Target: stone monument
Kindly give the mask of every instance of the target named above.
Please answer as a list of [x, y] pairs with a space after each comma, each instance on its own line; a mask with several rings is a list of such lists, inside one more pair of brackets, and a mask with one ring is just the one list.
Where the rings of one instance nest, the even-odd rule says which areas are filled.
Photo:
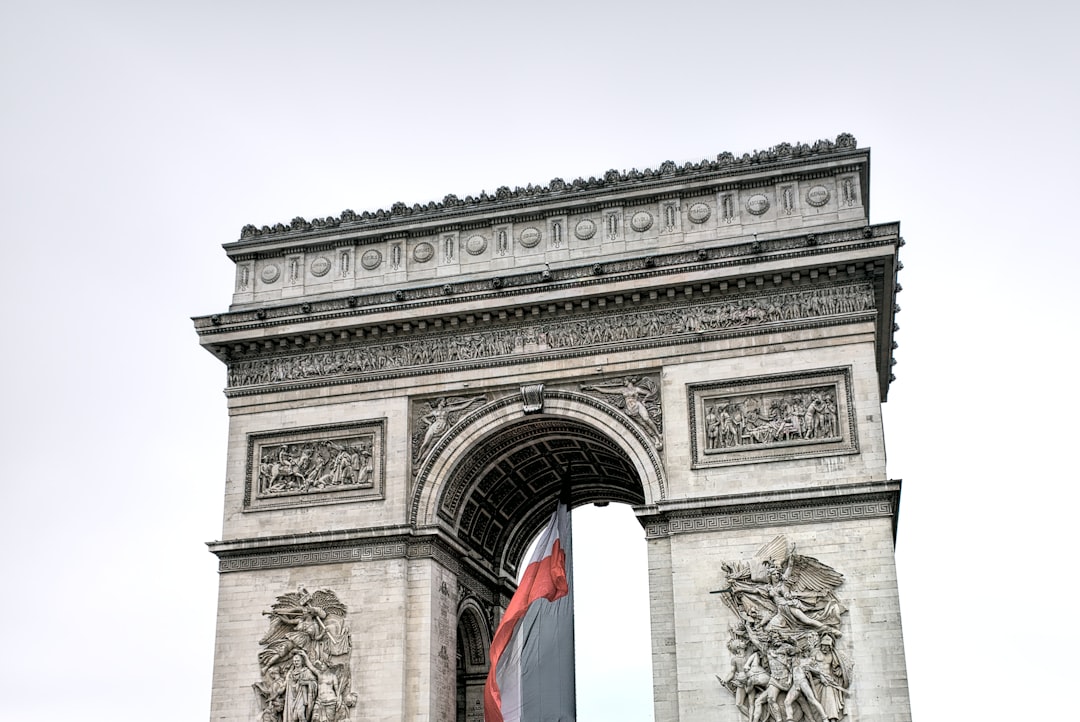
[[222, 540], [209, 544], [221, 567], [211, 719], [313, 722], [482, 719], [481, 698], [490, 642], [528, 545], [554, 507], [562, 468], [573, 469], [572, 505], [613, 502], [631, 505], [647, 538], [655, 716], [657, 721], [910, 720], [893, 550], [901, 483], [887, 478], [881, 412], [892, 378], [900, 239], [898, 223], [869, 224], [869, 153], [845, 133], [833, 141], [777, 146], [767, 151], [579, 178], [361, 213], [245, 228], [224, 250], [237, 268], [230, 310], [194, 320], [202, 345], [226, 365], [230, 422]]

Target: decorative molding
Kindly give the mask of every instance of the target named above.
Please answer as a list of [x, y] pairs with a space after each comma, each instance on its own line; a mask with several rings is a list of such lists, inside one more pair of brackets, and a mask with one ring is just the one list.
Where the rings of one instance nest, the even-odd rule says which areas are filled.
[[589, 219], [581, 219], [575, 226], [574, 232], [576, 237], [581, 241], [589, 240], [594, 237], [597, 229], [595, 222]]
[[239, 554], [219, 555], [219, 572], [223, 573], [329, 564], [374, 561], [406, 557], [407, 546], [404, 539], [365, 542], [328, 546], [321, 545], [302, 549], [277, 549]]
[[526, 248], [533, 248], [540, 243], [542, 236], [541, 232], [536, 228], [531, 226], [523, 229], [519, 236], [519, 241], [522, 246]]
[[687, 212], [689, 220], [696, 224], [704, 224], [710, 217], [712, 212], [710, 206], [702, 201], [691, 205]]
[[667, 510], [661, 509], [638, 516], [649, 540], [678, 534], [717, 532], [755, 528], [822, 523], [873, 518], [891, 518], [895, 534], [896, 515], [899, 507], [900, 487], [898, 482], [883, 482], [875, 484], [776, 492], [743, 501], [738, 497], [681, 500], [682, 508]]
[[[759, 262], [763, 254], [770, 254], [770, 259], [785, 260], [828, 252], [843, 244], [846, 250], [864, 250], [896, 245], [900, 224], [890, 223], [851, 229], [814, 233], [815, 241], [812, 247], [807, 246], [805, 232], [778, 238], [738, 243], [694, 250], [678, 250], [603, 264], [609, 272], [628, 273], [627, 280], [639, 281], [685, 271], [685, 266], [691, 264], [702, 270], [734, 269], [750, 261]], [[242, 328], [264, 327], [294, 322], [300, 304], [292, 303], [218, 314], [219, 323], [211, 323], [210, 316], [195, 317], [195, 326], [200, 335], [229, 332]], [[580, 288], [607, 281], [595, 278], [592, 262], [582, 265], [566, 266], [544, 272], [533, 270], [502, 276], [501, 295], [520, 289], [531, 289], [541, 281], [549, 281], [571, 287]], [[339, 298], [312, 300], [312, 306], [321, 317], [337, 317], [385, 311], [385, 304], [398, 301], [393, 290], [388, 289]], [[412, 304], [436, 305], [443, 294], [439, 285], [411, 287], [403, 296]], [[455, 284], [461, 291], [478, 294], [491, 291], [491, 279], [476, 279]], [[864, 228], [870, 228], [873, 235], [867, 236]]]
[[361, 254], [361, 264], [363, 268], [369, 271], [372, 271], [376, 269], [381, 265], [383, 260], [381, 252], [375, 249], [370, 249]]
[[265, 284], [273, 284], [280, 278], [280, 267], [276, 264], [271, 263], [263, 267], [260, 273], [260, 280]]
[[318, 426], [252, 434], [248, 436], [248, 450], [243, 503], [245, 511], [258, 511], [383, 498], [385, 482], [385, 440], [386, 418], [360, 422]]
[[[538, 355], [575, 355], [614, 345], [624, 348], [646, 347], [662, 343], [694, 342], [718, 336], [751, 334], [760, 329], [781, 329], [809, 321], [817, 323], [830, 319], [852, 320], [874, 311], [874, 292], [870, 283], [859, 283], [749, 295], [708, 303], [700, 302], [676, 304], [618, 314], [604, 313], [581, 318], [544, 324], [524, 324], [475, 333], [441, 332], [413, 339], [383, 343], [367, 342], [361, 345], [296, 355], [238, 361], [229, 364], [228, 387], [259, 387], [313, 380], [405, 373], [428, 373], [497, 361], [501, 363], [534, 358]], [[618, 271], [618, 264], [606, 264], [607, 272]]]
[[326, 275], [331, 269], [331, 261], [324, 256], [319, 256], [311, 263], [310, 270], [313, 276], [321, 278]]
[[413, 259], [418, 263], [425, 263], [431, 260], [434, 256], [434, 248], [431, 243], [424, 241], [416, 245], [413, 250]]
[[[393, 559], [433, 559], [449, 571], [467, 578], [470, 587], [477, 596], [488, 598], [491, 593], [484, 581], [468, 573], [463, 564], [460, 550], [438, 535], [409, 532], [373, 537], [359, 538], [351, 535], [360, 530], [332, 533], [323, 538], [310, 539], [303, 535], [216, 542], [210, 544], [211, 550], [219, 559], [219, 572], [224, 573], [332, 564], [383, 561]], [[382, 530], [364, 530], [368, 533]]]
[[335, 230], [340, 226], [380, 225], [402, 219], [436, 217], [464, 209], [486, 210], [528, 201], [561, 199], [597, 190], [629, 189], [657, 181], [667, 181], [674, 177], [686, 179], [755, 170], [763, 166], [778, 165], [819, 156], [840, 155], [857, 150], [856, 138], [843, 132], [833, 140], [819, 140], [812, 144], [798, 143], [781, 143], [767, 150], [745, 153], [738, 157], [729, 152], [722, 152], [714, 159], [680, 165], [667, 160], [655, 170], [608, 171], [600, 177], [579, 178], [569, 183], [560, 178], [552, 179], [547, 186], [529, 184], [526, 188], [500, 187], [493, 196], [482, 191], [478, 196], [466, 196], [463, 200], [452, 194], [445, 196], [441, 202], [408, 205], [402, 202], [395, 203], [388, 209], [358, 214], [349, 208], [336, 217], [316, 218], [309, 221], [297, 216], [289, 225], [281, 223], [259, 227], [249, 224], [241, 228], [240, 241], [251, 241], [267, 237], [294, 236]]

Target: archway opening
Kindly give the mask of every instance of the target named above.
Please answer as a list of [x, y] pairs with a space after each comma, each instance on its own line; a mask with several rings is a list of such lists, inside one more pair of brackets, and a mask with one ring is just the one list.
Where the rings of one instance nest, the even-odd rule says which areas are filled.
[[[537, 415], [501, 427], [473, 446], [464, 461], [451, 472], [439, 498], [438, 515], [476, 555], [488, 561], [496, 574], [516, 580], [531, 547], [555, 506], [564, 469], [570, 468], [574, 534], [575, 615], [579, 718], [599, 722], [610, 720], [649, 722], [653, 717], [647, 550], [644, 532], [630, 507], [645, 504], [644, 485], [628, 455], [606, 434], [585, 423], [564, 417]], [[468, 670], [459, 665], [458, 693], [468, 695]], [[459, 701], [460, 719], [470, 719], [470, 709]], [[470, 633], [459, 624], [459, 636]]]
[[[593, 722], [650, 722], [654, 720], [647, 548], [644, 532], [630, 506], [600, 502], [572, 509], [573, 543], [573, 570], [575, 605], [575, 657], [578, 719]], [[529, 545], [524, 559], [531, 556], [538, 534]]]
[[538, 415], [500, 427], [471, 449], [467, 457], [449, 476], [440, 493], [437, 513], [441, 520], [450, 525], [458, 539], [480, 557], [492, 562], [495, 572], [515, 577], [527, 546], [546, 522], [559, 496], [564, 471], [569, 469], [572, 481], [571, 498], [573, 507], [591, 503], [619, 502], [632, 505], [645, 504], [645, 496], [641, 480], [626, 453], [605, 433], [583, 422], [560, 416]]

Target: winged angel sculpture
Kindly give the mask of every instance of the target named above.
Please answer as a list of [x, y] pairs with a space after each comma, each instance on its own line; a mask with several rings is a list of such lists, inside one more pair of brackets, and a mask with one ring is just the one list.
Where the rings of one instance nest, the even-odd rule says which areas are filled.
[[351, 636], [346, 616], [347, 610], [332, 590], [309, 591], [302, 586], [296, 591], [279, 596], [270, 611], [262, 613], [270, 618], [270, 629], [259, 642], [262, 647], [258, 655], [262, 679], [253, 685], [261, 710], [260, 722], [340, 722], [348, 717], [350, 709], [356, 705], [357, 695], [351, 691], [351, 671], [350, 666]]
[[731, 629], [727, 646], [731, 654], [730, 676], [717, 678], [734, 695], [737, 708], [752, 722], [788, 722], [806, 719], [834, 722], [842, 718], [852, 674], [852, 663], [836, 648], [845, 609], [834, 592], [843, 582], [843, 575], [817, 559], [797, 553], [794, 545], [782, 534], [760, 548], [751, 560], [722, 563], [728, 587], [716, 592], [740, 620]]

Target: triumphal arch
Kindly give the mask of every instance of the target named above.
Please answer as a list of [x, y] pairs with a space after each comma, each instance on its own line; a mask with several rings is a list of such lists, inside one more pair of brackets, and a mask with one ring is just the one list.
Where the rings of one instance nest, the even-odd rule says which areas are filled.
[[631, 505], [647, 538], [655, 715], [658, 721], [905, 720], [910, 718], [893, 553], [900, 485], [886, 476], [881, 412], [892, 378], [900, 225], [869, 223], [870, 152], [845, 133], [836, 139], [642, 170], [622, 171], [415, 205], [242, 229], [239, 240], [224, 245], [237, 275], [229, 311], [194, 319], [202, 345], [226, 364], [230, 423], [222, 540], [209, 544], [221, 567], [212, 713], [213, 720], [479, 720], [488, 646], [528, 545], [552, 511], [563, 470], [570, 469], [573, 504], [616, 502]]

